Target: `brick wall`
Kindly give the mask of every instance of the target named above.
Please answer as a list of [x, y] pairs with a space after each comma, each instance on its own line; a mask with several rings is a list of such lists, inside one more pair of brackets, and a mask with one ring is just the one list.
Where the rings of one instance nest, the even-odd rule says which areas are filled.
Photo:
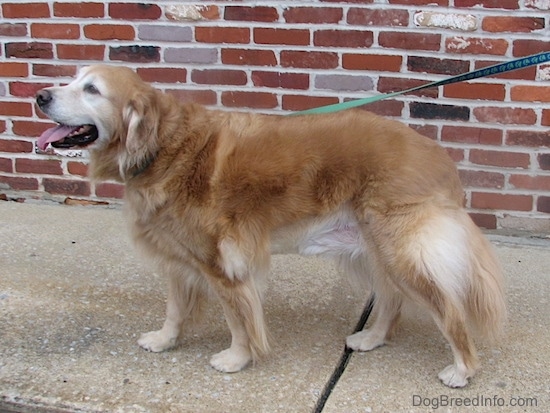
[[[119, 203], [124, 189], [115, 183], [91, 184], [86, 178], [86, 156], [63, 157], [35, 150], [36, 137], [50, 124], [35, 108], [33, 96], [41, 87], [68, 82], [80, 66], [97, 62], [110, 62], [134, 67], [144, 79], [186, 101], [195, 101], [214, 107], [283, 113], [402, 89], [518, 57], [550, 50], [550, 2], [546, 0], [334, 0], [237, 2], [225, 1], [186, 2], [182, 1], [39, 1], [5, 0], [0, 9], [0, 192], [4, 198], [76, 199]], [[550, 63], [502, 75], [435, 89], [372, 104], [366, 109], [402, 120], [429, 137], [442, 142], [458, 165], [467, 193], [467, 204], [478, 224], [490, 228], [521, 228], [550, 233]]]

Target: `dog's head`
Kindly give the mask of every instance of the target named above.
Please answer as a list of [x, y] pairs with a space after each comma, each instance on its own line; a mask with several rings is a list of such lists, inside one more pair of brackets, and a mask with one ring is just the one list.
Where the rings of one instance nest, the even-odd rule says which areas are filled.
[[140, 79], [138, 75], [129, 68], [97, 65], [84, 68], [80, 71], [75, 79], [67, 85], [42, 89], [36, 95], [36, 103], [46, 115], [60, 125], [43, 132], [38, 141], [38, 147], [44, 150], [50, 143], [53, 147], [66, 149], [87, 148], [93, 154], [108, 151], [117, 158], [120, 175], [124, 175], [124, 170], [138, 167], [149, 155], [151, 143], [157, 134], [159, 118], [155, 99], [157, 92], [151, 87]]

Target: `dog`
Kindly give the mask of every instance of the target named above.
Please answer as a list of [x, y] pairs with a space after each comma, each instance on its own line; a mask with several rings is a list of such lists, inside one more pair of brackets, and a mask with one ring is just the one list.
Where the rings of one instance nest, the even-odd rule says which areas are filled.
[[374, 291], [376, 318], [371, 327], [347, 337], [346, 345], [353, 350], [368, 351], [385, 344], [396, 327], [405, 298], [427, 309], [453, 350], [454, 362], [439, 373], [440, 380], [449, 387], [464, 387], [479, 365], [473, 340], [476, 332], [484, 338], [499, 338], [506, 316], [502, 273], [492, 247], [464, 209], [464, 195], [456, 167], [444, 148], [401, 123], [358, 109], [323, 115], [279, 116], [211, 110], [193, 103], [183, 103], [143, 82], [131, 68], [97, 65], [81, 69], [75, 79], [66, 86], [45, 88], [37, 92], [36, 101], [41, 111], [60, 126], [45, 131], [38, 140], [37, 147], [88, 148], [90, 155], [89, 173], [93, 180], [115, 180], [125, 184], [125, 205], [135, 243], [169, 280], [166, 319], [161, 329], [143, 334], [137, 343], [148, 351], [159, 352], [175, 346], [185, 326], [196, 320], [207, 294], [213, 292], [220, 300], [232, 338], [230, 347], [212, 356], [210, 364], [221, 372], [237, 372], [268, 353], [269, 346], [262, 306], [263, 286], [269, 271], [271, 254], [292, 253], [333, 257], [341, 269], [366, 284], [365, 292]]

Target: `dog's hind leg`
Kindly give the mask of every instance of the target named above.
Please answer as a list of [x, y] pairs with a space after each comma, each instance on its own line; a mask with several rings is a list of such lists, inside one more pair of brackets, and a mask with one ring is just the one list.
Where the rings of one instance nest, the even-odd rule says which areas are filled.
[[376, 289], [374, 312], [376, 316], [374, 323], [367, 329], [356, 333], [347, 337], [346, 342], [347, 347], [357, 351], [369, 351], [385, 344], [391, 335], [399, 321], [402, 301], [402, 298], [399, 292], [392, 292], [381, 289]]
[[204, 294], [207, 287], [203, 277], [197, 272], [190, 268], [185, 268], [185, 274], [182, 274], [181, 267], [174, 265], [168, 272], [170, 273], [168, 281], [169, 285], [166, 309], [166, 318], [162, 328], [157, 331], [153, 331], [143, 334], [138, 341], [138, 344], [146, 350], [154, 352], [160, 352], [175, 346], [179, 337], [186, 322], [194, 322], [199, 317], [201, 310], [201, 303], [204, 299]]
[[373, 312], [375, 316], [373, 324], [367, 329], [356, 333], [347, 337], [346, 342], [347, 347], [357, 351], [369, 351], [385, 344], [390, 339], [398, 324], [400, 316], [402, 301], [402, 296], [399, 290], [393, 285], [382, 262], [372, 234], [364, 223], [363, 228], [363, 254], [353, 257], [344, 255], [339, 258], [338, 265], [342, 271], [348, 273], [351, 277], [353, 282], [362, 290], [372, 290], [375, 294], [375, 302]]
[[429, 310], [437, 325], [450, 344], [454, 357], [454, 364], [447, 367], [439, 374], [439, 378], [449, 387], [463, 387], [474, 374], [478, 365], [475, 349], [467, 323], [467, 292], [471, 283], [470, 251], [468, 246], [469, 240], [462, 224], [454, 218], [452, 211], [445, 214], [434, 214], [423, 220], [410, 220], [415, 225], [407, 224], [400, 215], [396, 218], [388, 217], [379, 222], [384, 231], [374, 231], [378, 234], [377, 244], [381, 252], [380, 256], [393, 282], [403, 293]]

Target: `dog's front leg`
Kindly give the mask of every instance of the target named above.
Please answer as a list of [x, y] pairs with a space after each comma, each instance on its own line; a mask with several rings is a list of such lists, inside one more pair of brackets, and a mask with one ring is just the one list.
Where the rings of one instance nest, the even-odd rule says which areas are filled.
[[206, 286], [203, 278], [195, 271], [190, 268], [184, 268], [185, 272], [175, 271], [169, 275], [169, 285], [166, 312], [166, 318], [164, 323], [162, 329], [143, 334], [138, 341], [139, 345], [149, 351], [156, 352], [160, 352], [166, 350], [175, 346], [180, 335], [184, 322], [194, 321], [200, 314], [201, 304]]
[[263, 316], [263, 312], [260, 294], [253, 277], [249, 276], [244, 280], [230, 280], [224, 277], [213, 279], [213, 286], [219, 297], [223, 307], [226, 320], [232, 334], [231, 347], [216, 354], [211, 358], [210, 363], [215, 369], [224, 372], [237, 372], [245, 367], [252, 361], [267, 353], [269, 348]]

